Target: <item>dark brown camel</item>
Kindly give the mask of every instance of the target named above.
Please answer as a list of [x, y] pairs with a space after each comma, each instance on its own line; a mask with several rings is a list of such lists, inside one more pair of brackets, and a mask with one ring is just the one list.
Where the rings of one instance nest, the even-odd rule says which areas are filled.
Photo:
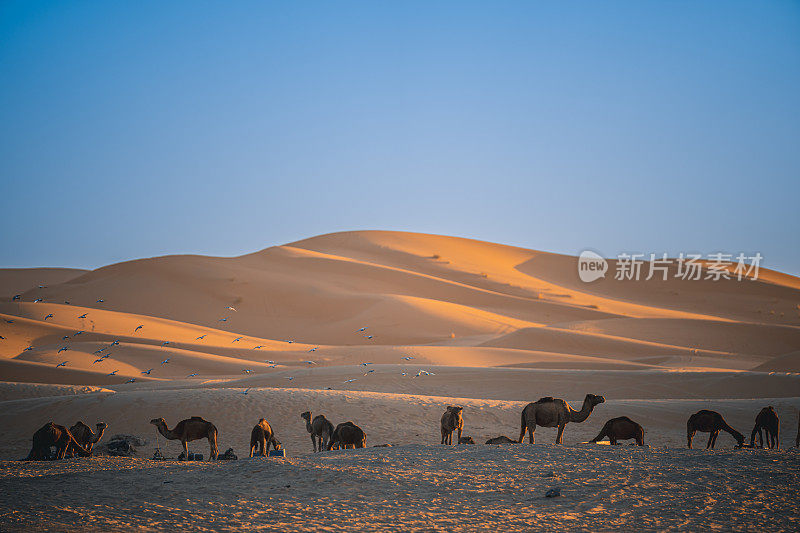
[[535, 402], [530, 403], [524, 408], [521, 418], [521, 430], [518, 442], [522, 443], [527, 428], [529, 435], [529, 441], [532, 445], [535, 441], [535, 426], [550, 427], [558, 427], [558, 432], [556, 438], [556, 444], [561, 444], [563, 432], [567, 423], [572, 422], [580, 423], [586, 420], [592, 412], [595, 406], [606, 401], [602, 395], [587, 394], [580, 411], [575, 411], [562, 399], [556, 399], [552, 397], [544, 397]]
[[362, 429], [357, 426], [352, 422], [348, 421], [337, 425], [334, 431], [327, 450], [335, 449], [360, 448], [364, 448], [366, 444], [366, 435]]
[[195, 416], [181, 421], [171, 431], [167, 426], [166, 421], [162, 418], [153, 419], [149, 422], [156, 426], [159, 432], [168, 440], [180, 440], [183, 446], [184, 452], [183, 457], [188, 458], [188, 442], [200, 439], [207, 438], [210, 446], [210, 459], [215, 460], [218, 456], [217, 440], [218, 432], [216, 426], [200, 417]]
[[[750, 447], [754, 447], [757, 434], [758, 437], [758, 447], [764, 447], [765, 445], [769, 448], [779, 448], [779, 441], [780, 421], [772, 405], [762, 409], [756, 417], [755, 421], [755, 425], [751, 433]], [[765, 442], [762, 430], [766, 433], [767, 440]]]
[[253, 457], [258, 447], [258, 455], [263, 456], [267, 455], [271, 443], [275, 450], [281, 450], [281, 444], [275, 437], [271, 427], [265, 419], [261, 418], [258, 423], [253, 429], [251, 433], [250, 448], [250, 457]]
[[457, 406], [447, 406], [445, 413], [442, 416], [440, 421], [441, 437], [441, 444], [452, 445], [452, 433], [457, 430], [458, 436], [457, 444], [460, 441], [463, 427], [463, 419], [462, 415], [463, 407]]
[[312, 417], [311, 411], [307, 411], [301, 414], [306, 423], [306, 430], [310, 433], [314, 452], [321, 452], [325, 449], [327, 449], [333, 434], [334, 428], [331, 422], [327, 420], [324, 415], [319, 415]]
[[64, 458], [68, 448], [74, 448], [80, 457], [87, 457], [91, 456], [91, 452], [82, 447], [74, 438], [67, 428], [63, 426], [49, 422], [34, 433], [32, 441], [32, 448], [28, 456], [25, 460], [46, 460], [51, 458], [51, 448], [55, 446], [56, 450], [55, 458], [60, 460]]
[[744, 436], [727, 424], [721, 415], [715, 411], [705, 410], [701, 410], [691, 416], [687, 422], [687, 442], [688, 448], [692, 448], [692, 439], [697, 431], [706, 432], [711, 433], [706, 448], [707, 449], [713, 449], [720, 431], [725, 431], [732, 435], [737, 441], [737, 447], [742, 447], [744, 440]]
[[608, 436], [611, 445], [617, 445], [619, 440], [635, 439], [638, 446], [644, 446], [644, 431], [641, 425], [633, 421], [627, 417], [624, 416], [616, 418], [610, 419], [603, 427], [598, 435], [589, 442], [597, 442]]
[[[97, 443], [102, 437], [106, 428], [108, 427], [106, 423], [100, 422], [96, 424], [97, 431], [93, 432], [89, 426], [80, 421], [79, 421], [68, 429], [75, 440], [88, 451], [91, 452], [95, 443]], [[77, 456], [75, 449], [69, 446], [66, 456], [71, 457]]]

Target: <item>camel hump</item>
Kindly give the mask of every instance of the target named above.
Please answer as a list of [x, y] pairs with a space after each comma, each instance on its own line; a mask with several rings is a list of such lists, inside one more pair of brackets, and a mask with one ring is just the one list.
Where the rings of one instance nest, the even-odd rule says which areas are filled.
[[552, 402], [554, 401], [554, 397], [542, 397], [535, 403], [543, 403]]
[[191, 420], [197, 420], [204, 421], [204, 419], [202, 417], [198, 416], [193, 416], [192, 415]]

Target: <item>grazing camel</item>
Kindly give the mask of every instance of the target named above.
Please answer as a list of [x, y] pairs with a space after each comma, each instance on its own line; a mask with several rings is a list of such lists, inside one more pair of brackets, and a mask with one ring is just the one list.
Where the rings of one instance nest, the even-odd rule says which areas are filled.
[[[69, 430], [76, 442], [78, 442], [82, 447], [91, 452], [95, 443], [96, 443], [101, 439], [104, 432], [107, 427], [107, 424], [100, 422], [96, 424], [97, 432], [93, 432], [89, 426], [80, 421], [79, 420], [76, 424], [69, 428]], [[66, 456], [70, 457], [74, 457], [76, 453], [75, 449], [71, 446], [67, 450]]]
[[706, 410], [701, 410], [691, 416], [687, 422], [687, 442], [688, 448], [692, 449], [692, 439], [697, 431], [709, 432], [710, 436], [707, 444], [706, 449], [713, 449], [720, 431], [723, 430], [731, 434], [737, 440], [737, 447], [742, 447], [744, 440], [744, 436], [740, 433], [728, 425], [720, 414], [714, 411]]
[[271, 427], [267, 421], [262, 417], [253, 429], [251, 433], [250, 448], [250, 457], [253, 457], [256, 450], [258, 447], [258, 455], [262, 456], [266, 456], [271, 443], [276, 451], [281, 449], [281, 444], [275, 437]]
[[328, 450], [342, 448], [340, 449], [355, 448], [364, 448], [366, 444], [366, 435], [363, 430], [352, 422], [348, 421], [337, 425], [334, 431], [330, 442], [328, 446]]
[[605, 424], [598, 435], [589, 442], [597, 442], [608, 436], [611, 445], [617, 445], [619, 440], [635, 439], [638, 446], [644, 446], [644, 431], [642, 426], [627, 417], [624, 416], [611, 419]]
[[150, 423], [156, 426], [159, 432], [164, 437], [169, 440], [180, 440], [183, 446], [184, 452], [184, 457], [188, 459], [189, 455], [188, 450], [188, 442], [200, 439], [207, 438], [210, 446], [210, 459], [215, 460], [218, 456], [217, 440], [218, 432], [216, 426], [200, 417], [194, 416], [189, 419], [181, 420], [171, 431], [167, 426], [166, 421], [162, 418], [151, 419]]
[[329, 446], [334, 430], [333, 424], [323, 415], [318, 415], [312, 418], [312, 414], [309, 410], [301, 414], [306, 423], [306, 430], [310, 433], [314, 452], [321, 452], [326, 449], [330, 449]]
[[581, 411], [575, 411], [564, 400], [551, 397], [544, 397], [536, 402], [530, 403], [524, 408], [521, 417], [521, 430], [518, 442], [522, 442], [527, 428], [529, 435], [529, 440], [531, 444], [535, 443], [535, 426], [550, 427], [557, 427], [558, 431], [555, 444], [562, 444], [562, 437], [564, 429], [567, 423], [572, 422], [580, 423], [587, 419], [596, 405], [606, 401], [602, 395], [586, 394]]
[[510, 444], [516, 444], [517, 442], [504, 435], [488, 439], [485, 444], [489, 445]]
[[77, 452], [79, 456], [86, 457], [91, 456], [91, 452], [82, 447], [74, 438], [67, 428], [63, 426], [49, 422], [35, 432], [32, 439], [32, 448], [29, 454], [25, 460], [46, 460], [51, 458], [51, 448], [55, 446], [56, 450], [55, 459], [62, 459], [66, 456], [67, 449], [73, 447]]
[[[755, 421], [755, 425], [751, 433], [750, 447], [754, 447], [754, 442], [757, 434], [758, 435], [759, 447], [765, 447], [765, 443], [768, 448], [779, 448], [779, 439], [780, 421], [772, 405], [762, 409], [756, 417]], [[762, 430], [766, 432], [767, 441], [764, 440]]]
[[441, 444], [452, 445], [452, 434], [457, 429], [458, 437], [457, 445], [460, 441], [463, 427], [463, 420], [462, 415], [463, 407], [457, 406], [447, 406], [445, 413], [442, 415], [440, 423], [441, 435]]

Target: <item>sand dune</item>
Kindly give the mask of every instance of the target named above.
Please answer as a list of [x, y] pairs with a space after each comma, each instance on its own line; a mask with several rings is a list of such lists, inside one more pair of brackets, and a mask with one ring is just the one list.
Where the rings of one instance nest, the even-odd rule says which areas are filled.
[[79, 276], [87, 272], [87, 270], [67, 268], [0, 268], [0, 296], [11, 298], [16, 295], [21, 294], [27, 291], [33, 291], [37, 290], [39, 286], [45, 286], [54, 285], [66, 282]]

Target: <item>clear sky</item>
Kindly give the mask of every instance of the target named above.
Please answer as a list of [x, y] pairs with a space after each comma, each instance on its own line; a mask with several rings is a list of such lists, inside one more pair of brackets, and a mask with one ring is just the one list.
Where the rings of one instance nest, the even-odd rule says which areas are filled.
[[0, 1], [0, 266], [98, 266], [127, 259], [177, 253], [237, 255], [323, 233], [357, 229], [405, 230], [463, 236], [570, 254], [590, 247], [610, 257], [620, 252], [761, 252], [765, 266], [800, 274], [800, 2], [671, 1], [591, 2], [120, 2]]

